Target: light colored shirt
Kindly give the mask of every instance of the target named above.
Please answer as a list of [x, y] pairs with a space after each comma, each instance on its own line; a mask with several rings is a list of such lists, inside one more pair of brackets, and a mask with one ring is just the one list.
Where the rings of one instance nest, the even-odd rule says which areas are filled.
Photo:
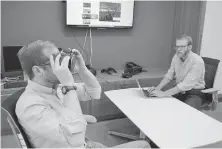
[[[79, 98], [76, 100], [82, 100], [99, 99], [101, 92], [101, 88], [90, 88], [83, 83], [76, 83], [77, 90], [72, 92], [76, 92], [75, 97], [67, 99], [65, 106], [57, 97], [55, 93], [53, 93], [52, 89], [38, 84], [28, 79], [28, 84], [25, 90], [19, 99], [16, 105], [16, 114], [28, 137], [33, 146], [37, 148], [71, 148], [76, 147], [81, 148], [85, 147], [85, 134], [87, 123], [82, 114], [76, 114], [79, 112], [75, 112], [75, 107], [73, 103], [74, 98]], [[54, 107], [58, 107], [58, 109], [52, 108]]]
[[165, 76], [166, 77], [170, 80], [176, 78], [177, 87], [182, 91], [187, 91], [193, 89], [204, 89], [205, 87], [204, 74], [205, 76], [205, 65], [203, 59], [198, 55], [190, 51], [187, 58], [184, 62], [175, 54], [172, 60], [170, 68]]

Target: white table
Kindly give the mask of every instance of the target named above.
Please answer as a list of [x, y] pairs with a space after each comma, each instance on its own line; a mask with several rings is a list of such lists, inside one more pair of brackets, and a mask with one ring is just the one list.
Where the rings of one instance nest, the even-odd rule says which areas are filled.
[[158, 98], [156, 99], [152, 98], [148, 99], [142, 95], [138, 88], [130, 88], [132, 89], [127, 89], [108, 91], [104, 93], [109, 97], [109, 98], [130, 120], [146, 135], [158, 146], [161, 148], [188, 148], [199, 147], [218, 142], [222, 141], [222, 123], [189, 106], [178, 100], [174, 98]]

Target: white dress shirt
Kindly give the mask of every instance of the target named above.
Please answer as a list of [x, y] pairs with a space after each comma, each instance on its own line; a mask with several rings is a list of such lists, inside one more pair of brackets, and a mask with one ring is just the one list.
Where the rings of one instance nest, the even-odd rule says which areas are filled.
[[[52, 89], [38, 84], [28, 79], [28, 84], [25, 91], [20, 97], [16, 105], [16, 114], [18, 118], [20, 123], [23, 127], [30, 141], [35, 148], [71, 148], [76, 147], [81, 148], [85, 147], [85, 135], [86, 127], [87, 123], [82, 114], [78, 114], [75, 111], [75, 106], [72, 104], [73, 100], [85, 100], [96, 99], [100, 98], [101, 88], [91, 88], [87, 87], [84, 83], [76, 83], [75, 85], [77, 86], [76, 95], [72, 98], [67, 99], [65, 106], [56, 96]], [[56, 105], [58, 109], [53, 108]], [[79, 99], [73, 99], [77, 97]]]
[[187, 58], [184, 62], [175, 54], [172, 60], [170, 68], [165, 76], [166, 77], [170, 80], [176, 78], [177, 86], [181, 91], [187, 91], [193, 89], [204, 89], [205, 87], [204, 74], [205, 76], [205, 67], [203, 59], [198, 55], [197, 54], [190, 51]]

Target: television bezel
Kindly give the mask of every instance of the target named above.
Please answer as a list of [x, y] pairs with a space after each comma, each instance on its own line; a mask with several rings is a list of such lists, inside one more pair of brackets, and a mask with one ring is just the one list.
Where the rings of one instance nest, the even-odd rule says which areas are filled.
[[67, 21], [67, 1], [65, 0], [61, 1], [66, 4], [66, 18], [65, 16], [66, 21], [66, 25], [71, 27], [82, 28], [88, 28], [103, 29], [132, 29], [134, 25], [134, 21], [135, 7], [135, 0], [130, 0], [133, 1], [133, 16], [132, 25], [128, 26], [110, 26], [106, 25], [108, 26], [103, 25], [105, 26], [101, 26], [97, 25], [99, 26], [94, 25], [90, 26], [92, 25], [82, 25], [84, 24], [80, 25], [68, 24]]
[[22, 49], [23, 45], [11, 45], [13, 46], [9, 45], [11, 46], [2, 46], [1, 51], [1, 75], [3, 78], [6, 77], [14, 77], [23, 76], [23, 70], [22, 69], [20, 70], [16, 70], [6, 71], [5, 68], [5, 60], [3, 56], [4, 56], [3, 53], [3, 48], [6, 47], [21, 47]]

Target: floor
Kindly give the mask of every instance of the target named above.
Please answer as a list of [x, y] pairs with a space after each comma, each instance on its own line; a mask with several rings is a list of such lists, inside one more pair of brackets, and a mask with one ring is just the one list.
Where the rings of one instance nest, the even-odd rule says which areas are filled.
[[[130, 140], [110, 135], [108, 133], [109, 130], [118, 130], [122, 132], [126, 132], [129, 134], [133, 134], [137, 135], [139, 131], [138, 130], [137, 128], [133, 128], [127, 127], [130, 125], [130, 121], [128, 119], [124, 118], [125, 119], [119, 119], [107, 121], [100, 122], [93, 124], [89, 124], [86, 133], [87, 137], [91, 140], [100, 142], [109, 147], [110, 147], [124, 143], [129, 142]], [[11, 135], [6, 135], [1, 137], [1, 147], [4, 148], [17, 148], [16, 142], [15, 138]], [[206, 114], [216, 119], [221, 122], [222, 122], [222, 105], [221, 101], [218, 105], [217, 110], [212, 112], [206, 111], [208, 112], [203, 112]], [[207, 146], [207, 148], [222, 148], [222, 142], [219, 143], [215, 145]]]

